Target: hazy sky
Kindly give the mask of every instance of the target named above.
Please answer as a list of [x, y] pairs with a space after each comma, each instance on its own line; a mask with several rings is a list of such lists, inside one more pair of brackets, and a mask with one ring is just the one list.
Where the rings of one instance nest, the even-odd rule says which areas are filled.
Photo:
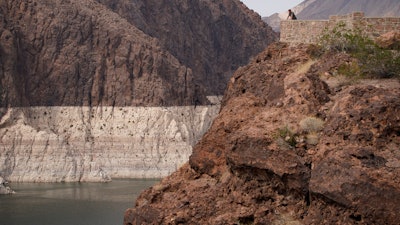
[[246, 4], [248, 8], [252, 9], [257, 12], [262, 16], [268, 16], [274, 13], [279, 12], [287, 11], [289, 9], [297, 5], [303, 1], [305, 0], [240, 0], [245, 4]]

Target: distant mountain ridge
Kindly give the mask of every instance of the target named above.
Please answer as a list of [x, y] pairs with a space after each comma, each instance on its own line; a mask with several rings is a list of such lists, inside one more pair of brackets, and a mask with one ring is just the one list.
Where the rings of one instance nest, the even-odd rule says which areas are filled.
[[[400, 17], [400, 4], [399, 0], [384, 0], [380, 1], [370, 0], [338, 0], [334, 1], [322, 0], [306, 0], [291, 9], [296, 13], [298, 19], [302, 20], [329, 19], [329, 16], [334, 15], [341, 15], [350, 13], [356, 11], [360, 11], [364, 12], [366, 17]], [[287, 12], [285, 11], [283, 12], [278, 12], [268, 17], [264, 17], [263, 20], [272, 27], [275, 31], [279, 31], [280, 21], [287, 19]]]

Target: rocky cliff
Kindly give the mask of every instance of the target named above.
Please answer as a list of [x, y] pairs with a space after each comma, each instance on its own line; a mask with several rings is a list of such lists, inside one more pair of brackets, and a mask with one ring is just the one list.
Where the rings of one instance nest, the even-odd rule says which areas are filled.
[[218, 3], [211, 3], [207, 1], [144, 1], [132, 2], [120, 0], [106, 1], [102, 4], [92, 0], [78, 1], [19, 1], [2, 1], [0, 8], [1, 12], [0, 25], [3, 70], [1, 75], [3, 87], [7, 90], [7, 103], [17, 106], [74, 106], [78, 105], [137, 106], [170, 106], [204, 104], [208, 103], [206, 96], [222, 94], [225, 88], [226, 82], [236, 68], [247, 63], [250, 57], [261, 51], [278, 36], [239, 1], [226, 1]]
[[92, 1], [2, 1], [1, 8], [3, 17], [1, 35], [2, 62], [4, 69], [2, 76], [3, 87], [7, 91], [6, 102], [12, 106], [91, 106], [104, 105], [108, 106], [167, 105], [191, 105], [194, 97], [203, 98], [199, 102], [205, 102], [204, 95], [195, 92], [192, 73], [190, 69], [180, 64], [178, 60], [161, 47], [157, 40], [145, 34], [128, 22], [102, 5]]
[[0, 0], [0, 94], [2, 105], [0, 127], [0, 175], [11, 181], [106, 181], [113, 177], [162, 177], [172, 172], [189, 158], [193, 145], [208, 128], [219, 109], [212, 95], [221, 94], [233, 70], [247, 62], [249, 58], [264, 49], [277, 36], [239, 1], [210, 2], [206, 1], [129, 1], [59, 0]]
[[194, 144], [208, 128], [220, 108], [217, 106], [157, 107], [31, 107], [15, 108], [9, 109], [0, 124], [4, 127], [0, 132], [2, 147], [0, 154], [0, 170], [2, 175], [12, 182], [64, 182], [87, 181], [92, 182], [109, 181], [113, 178], [157, 178], [164, 177], [174, 171], [187, 161], [190, 155]]
[[340, 53], [327, 55], [317, 60], [310, 58], [306, 44], [297, 46], [277, 43], [260, 54], [248, 65], [239, 69], [230, 80], [220, 112], [210, 129], [194, 148], [188, 164], [153, 187], [143, 192], [136, 202], [135, 208], [126, 210], [124, 224], [334, 224], [398, 224], [398, 213], [400, 209], [400, 84], [398, 80], [364, 80], [353, 82], [336, 76], [338, 65], [352, 61], [349, 57]]
[[161, 45], [166, 49], [184, 65], [192, 70], [195, 82], [205, 89], [207, 96], [223, 95], [227, 82], [237, 68], [248, 63], [249, 58], [263, 50], [268, 45], [279, 37], [267, 26], [261, 21], [260, 16], [246, 7], [239, 1], [226, 0], [220, 1], [186, 0], [140, 0], [136, 1], [122, 0], [98, 0], [126, 19], [147, 34], [158, 39]]

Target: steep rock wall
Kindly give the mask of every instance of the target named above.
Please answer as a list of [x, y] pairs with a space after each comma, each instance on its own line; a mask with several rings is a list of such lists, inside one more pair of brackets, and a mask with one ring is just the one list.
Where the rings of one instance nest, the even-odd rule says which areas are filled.
[[193, 105], [195, 100], [202, 103], [207, 102], [203, 93], [196, 93], [191, 70], [180, 64], [178, 60], [166, 51], [162, 49], [157, 40], [145, 34], [121, 17], [100, 4], [89, 0], [85, 1], [21, 1], [2, 1], [0, 5], [3, 20], [0, 26], [0, 36], [4, 41], [1, 45], [2, 56], [0, 62], [4, 65], [3, 74], [0, 75], [4, 89], [7, 90], [6, 103], [12, 106], [89, 106], [93, 105], [122, 106], [153, 106], [176, 105]]
[[225, 89], [227, 80], [238, 67], [246, 64], [250, 57], [261, 51], [278, 37], [255, 13], [250, 11], [239, 1], [210, 2], [206, 1], [116, 1], [73, 0], [65, 1], [37, 1], [7, 1], [0, 2], [0, 34], [4, 41], [1, 47], [3, 53], [0, 59], [5, 69], [0, 75], [3, 85], [7, 91], [6, 102], [15, 106], [62, 106], [81, 105], [136, 106], [167, 106], [208, 104], [206, 96], [221, 95]]
[[271, 28], [262, 22], [261, 17], [256, 13], [250, 10], [241, 2], [237, 0], [208, 1], [200, 0], [138, 0], [134, 1], [126, 0], [96, 0], [107, 6], [147, 34], [158, 39], [161, 45], [179, 60], [185, 66], [192, 69], [195, 83], [204, 88], [207, 96], [223, 95], [228, 81], [235, 70], [239, 67], [247, 64], [250, 58], [264, 49], [269, 44], [275, 41], [279, 38]]
[[83, 181], [107, 181], [113, 178], [146, 178], [163, 177], [173, 172], [187, 161], [193, 146], [210, 125], [218, 110], [219, 106], [211, 106], [189, 107], [95, 107], [37, 107], [13, 108], [9, 110], [0, 123], [0, 127], [7, 127], [0, 130], [1, 149], [0, 154], [0, 175], [10, 181], [25, 182], [60, 182]]

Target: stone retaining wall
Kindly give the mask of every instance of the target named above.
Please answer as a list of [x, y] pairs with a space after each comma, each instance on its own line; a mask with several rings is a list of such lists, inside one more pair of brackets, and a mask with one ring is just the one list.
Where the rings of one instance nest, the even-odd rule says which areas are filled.
[[348, 29], [360, 29], [365, 32], [373, 38], [380, 36], [382, 34], [392, 31], [400, 30], [400, 17], [371, 18], [365, 17], [363, 12], [354, 12], [348, 15], [332, 16], [327, 20], [286, 20], [281, 22], [281, 33], [280, 40], [281, 42], [298, 43], [315, 43], [321, 35], [325, 29], [333, 28], [335, 26], [339, 23], [344, 23]]

